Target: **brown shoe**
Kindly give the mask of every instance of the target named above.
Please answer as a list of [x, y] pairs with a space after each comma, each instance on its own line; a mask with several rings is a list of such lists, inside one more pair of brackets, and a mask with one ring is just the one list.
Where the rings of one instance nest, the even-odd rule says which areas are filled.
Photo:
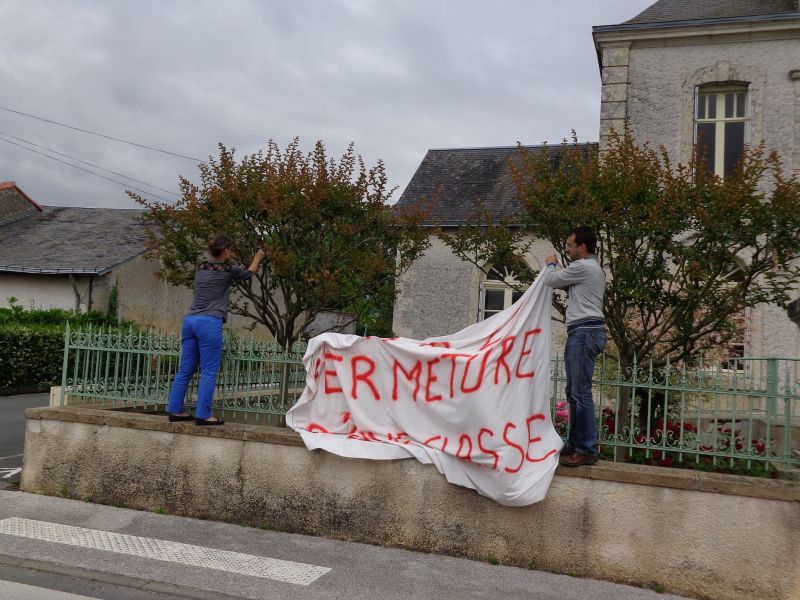
[[573, 455], [576, 452], [574, 448], [565, 445], [560, 452], [560, 458]]
[[574, 454], [567, 456], [560, 457], [559, 464], [568, 467], [589, 466], [598, 462], [598, 455], [588, 455], [576, 452]]

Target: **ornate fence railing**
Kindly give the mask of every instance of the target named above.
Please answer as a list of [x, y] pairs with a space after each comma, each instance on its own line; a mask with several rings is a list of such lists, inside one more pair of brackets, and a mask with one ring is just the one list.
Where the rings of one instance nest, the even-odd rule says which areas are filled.
[[[667, 466], [685, 466], [718, 470], [748, 472], [775, 467], [790, 469], [800, 467], [800, 358], [738, 358], [709, 363], [654, 365], [651, 361], [624, 369], [619, 362], [604, 356], [598, 362], [595, 374], [594, 391], [601, 448], [607, 457]], [[552, 368], [552, 401], [555, 426], [565, 437], [568, 430], [567, 408], [564, 402], [566, 380], [563, 361], [555, 358]]]
[[[635, 462], [748, 472], [754, 469], [800, 468], [800, 359], [760, 358], [741, 358], [713, 364], [636, 364], [624, 370], [617, 361], [602, 356], [596, 369], [594, 391], [601, 448], [604, 457]], [[61, 399], [69, 395], [71, 401], [111, 403], [126, 407], [154, 406], [164, 408], [178, 364], [181, 340], [175, 336], [129, 330], [95, 328], [72, 330], [67, 326], [65, 338]], [[245, 341], [227, 338], [213, 406], [227, 417], [237, 415], [252, 422], [278, 422], [301, 395], [306, 380], [301, 360], [305, 347], [301, 343], [286, 351], [273, 342]], [[551, 362], [551, 408], [556, 429], [566, 438], [569, 426], [563, 361], [558, 357]], [[187, 403], [192, 405], [196, 391], [196, 379], [187, 393]]]
[[[169, 391], [178, 367], [180, 352], [180, 337], [141, 331], [98, 328], [72, 330], [66, 325], [61, 394], [62, 405], [66, 394], [79, 401], [121, 404], [127, 407], [152, 405], [163, 406], [167, 405]], [[226, 336], [214, 400], [214, 408], [226, 412], [283, 417], [299, 397], [305, 384], [305, 371], [301, 361], [305, 346], [299, 343], [287, 351], [274, 342], [246, 341]], [[193, 405], [197, 389], [197, 376], [190, 385], [186, 399], [188, 405]]]

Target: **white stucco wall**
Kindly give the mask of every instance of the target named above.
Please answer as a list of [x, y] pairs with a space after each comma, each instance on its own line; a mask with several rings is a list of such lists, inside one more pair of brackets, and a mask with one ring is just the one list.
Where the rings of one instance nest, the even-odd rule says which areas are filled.
[[[18, 304], [27, 309], [31, 308], [44, 309], [58, 308], [72, 311], [75, 307], [75, 294], [71, 283], [67, 275], [52, 275], [17, 273], [0, 273], [0, 306], [5, 307], [9, 306], [8, 297], [15, 297]], [[105, 311], [107, 307], [108, 291], [108, 276], [97, 276], [92, 283], [92, 309]], [[90, 276], [75, 275], [74, 279], [81, 299], [81, 312], [87, 311], [89, 295]]]
[[[478, 321], [480, 288], [485, 278], [484, 274], [475, 266], [458, 258], [437, 236], [431, 236], [431, 248], [398, 281], [398, 296], [394, 308], [393, 328], [396, 335], [416, 339], [422, 339], [454, 333]], [[546, 256], [553, 252], [552, 246], [544, 240], [536, 240], [527, 259], [530, 265], [537, 269], [542, 267]], [[560, 339], [560, 329], [556, 328], [556, 340]]]
[[[122, 265], [115, 271], [112, 286], [116, 283], [119, 291], [118, 314], [120, 318], [133, 321], [166, 333], [179, 333], [183, 317], [191, 305], [193, 297], [193, 290], [183, 286], [175, 286], [157, 277], [158, 263], [142, 256]], [[257, 325], [252, 329], [253, 320], [229, 313], [225, 327], [239, 336], [261, 340], [269, 340], [274, 338], [264, 325]], [[330, 312], [319, 315], [308, 330], [313, 335], [346, 321], [345, 317], [337, 313]], [[355, 327], [351, 325], [343, 333], [355, 333]]]

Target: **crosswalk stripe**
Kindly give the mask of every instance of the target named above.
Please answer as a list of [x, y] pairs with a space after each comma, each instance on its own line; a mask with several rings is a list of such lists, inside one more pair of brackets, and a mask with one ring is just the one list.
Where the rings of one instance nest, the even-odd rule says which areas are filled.
[[56, 523], [13, 517], [0, 520], [0, 534], [3, 534], [92, 549], [109, 551], [127, 555], [213, 569], [245, 575], [270, 579], [301, 585], [308, 585], [328, 572], [330, 568], [260, 556], [228, 551], [164, 540], [70, 526]]

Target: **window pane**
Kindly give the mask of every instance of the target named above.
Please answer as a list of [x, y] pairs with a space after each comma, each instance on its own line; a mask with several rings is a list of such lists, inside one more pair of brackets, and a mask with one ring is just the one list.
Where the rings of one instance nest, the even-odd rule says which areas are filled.
[[710, 94], [706, 97], [708, 98], [708, 103], [707, 118], [712, 118], [710, 119], [716, 118], [716, 114], [717, 94]]
[[711, 172], [714, 172], [715, 158], [715, 137], [716, 123], [697, 123], [697, 141], [703, 161], [707, 166]]
[[512, 294], [512, 304], [516, 302], [522, 296], [524, 292], [517, 291], [513, 291]]
[[726, 178], [732, 172], [741, 155], [744, 145], [744, 122], [725, 123], [725, 145], [724, 168], [724, 174]]
[[697, 119], [704, 119], [706, 114], [706, 107], [707, 95], [699, 95], [697, 103]]
[[735, 93], [725, 93], [725, 118], [733, 118], [734, 114], [734, 109]]
[[742, 119], [745, 115], [745, 93], [737, 93], [736, 106], [736, 116]]
[[504, 298], [505, 292], [502, 290], [487, 289], [485, 292], [485, 311], [499, 311], [504, 309]]

